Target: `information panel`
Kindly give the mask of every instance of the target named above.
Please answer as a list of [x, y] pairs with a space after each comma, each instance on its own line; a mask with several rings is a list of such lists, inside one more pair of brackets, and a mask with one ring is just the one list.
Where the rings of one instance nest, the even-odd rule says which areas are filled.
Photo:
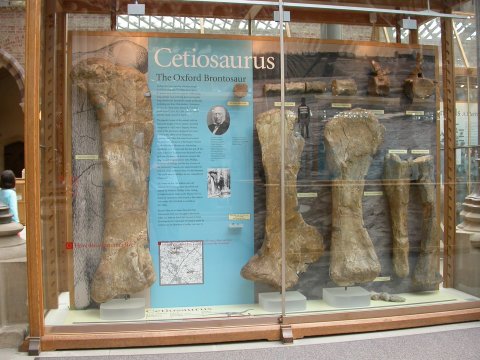
[[149, 227], [150, 249], [157, 272], [157, 281], [151, 288], [151, 307], [161, 307], [239, 304], [254, 302], [253, 283], [242, 278], [239, 272], [253, 254], [253, 96], [252, 46], [250, 41], [214, 40], [210, 39], [150, 38], [149, 43], [148, 80], [152, 99], [155, 133], [150, 162], [149, 203]]

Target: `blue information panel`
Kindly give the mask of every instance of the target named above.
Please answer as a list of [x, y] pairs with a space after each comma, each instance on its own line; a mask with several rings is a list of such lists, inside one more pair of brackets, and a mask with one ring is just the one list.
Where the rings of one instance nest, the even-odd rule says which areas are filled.
[[149, 38], [149, 67], [148, 76], [154, 116], [154, 136], [150, 165], [149, 208], [149, 232], [151, 253], [157, 272], [157, 281], [151, 288], [151, 307], [199, 306], [252, 303], [254, 299], [253, 283], [242, 278], [240, 274], [241, 269], [253, 254], [253, 95], [252, 45], [250, 41], [174, 38]]

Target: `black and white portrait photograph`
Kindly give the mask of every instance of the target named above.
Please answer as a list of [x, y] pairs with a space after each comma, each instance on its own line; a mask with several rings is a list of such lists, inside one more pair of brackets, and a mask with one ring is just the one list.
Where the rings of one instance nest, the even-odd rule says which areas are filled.
[[208, 198], [227, 198], [231, 196], [230, 179], [230, 168], [209, 168], [207, 176], [207, 190]]
[[207, 122], [209, 130], [215, 135], [222, 135], [227, 132], [230, 124], [230, 116], [228, 111], [225, 107], [221, 106], [213, 106], [209, 111], [207, 115]]

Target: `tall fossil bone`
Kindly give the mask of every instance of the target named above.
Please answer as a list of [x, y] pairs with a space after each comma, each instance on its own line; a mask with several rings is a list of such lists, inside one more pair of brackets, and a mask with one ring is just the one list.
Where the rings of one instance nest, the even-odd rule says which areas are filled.
[[429, 287], [434, 286], [441, 282], [442, 278], [438, 271], [439, 254], [435, 208], [435, 192], [433, 159], [431, 155], [419, 157], [414, 160], [402, 161], [396, 154], [388, 154], [385, 159], [384, 176], [384, 185], [389, 204], [392, 224], [393, 242], [393, 266], [395, 274], [401, 278], [408, 276], [410, 271], [408, 259], [409, 252], [408, 225], [408, 210], [410, 186], [415, 186], [419, 189], [422, 206], [422, 235], [417, 263], [413, 273], [413, 284], [422, 287]]
[[94, 301], [101, 303], [120, 295], [136, 293], [150, 286], [156, 279], [148, 247], [147, 226], [147, 201], [150, 149], [153, 135], [152, 112], [150, 99], [145, 96], [148, 91], [146, 76], [133, 68], [116, 65], [105, 59], [92, 58], [79, 62], [73, 69], [71, 75], [77, 86], [85, 90], [96, 110], [100, 125], [104, 179], [103, 184], [105, 197], [103, 247], [102, 258], [94, 276], [91, 288], [91, 296]]
[[385, 129], [371, 113], [361, 109], [355, 109], [338, 114], [325, 125], [325, 135], [328, 165], [335, 175], [332, 191], [332, 230], [330, 276], [334, 282], [341, 286], [348, 286], [371, 281], [377, 277], [380, 271], [380, 265], [371, 240], [363, 224], [362, 200], [365, 178], [372, 161], [373, 156], [383, 142]]
[[419, 188], [422, 205], [423, 220], [422, 225], [422, 236], [419, 257], [413, 273], [413, 283], [418, 286], [425, 287], [431, 287], [437, 285], [442, 282], [442, 276], [438, 273], [439, 263], [439, 242], [437, 236], [437, 225], [435, 207], [434, 161], [433, 156], [428, 155], [417, 158], [413, 161], [414, 173], [418, 173], [416, 184]]
[[389, 203], [393, 240], [393, 268], [395, 273], [398, 277], [403, 278], [409, 275], [409, 264], [408, 259], [409, 249], [408, 226], [408, 210], [411, 170], [411, 161], [402, 161], [398, 155], [394, 154], [387, 154], [385, 158], [384, 169], [384, 188]]
[[[272, 110], [258, 115], [256, 125], [262, 150], [262, 159], [266, 176], [266, 209], [265, 238], [261, 248], [242, 269], [241, 274], [244, 278], [269, 284], [274, 287], [280, 289], [282, 284], [281, 275], [281, 201], [280, 184], [281, 168], [280, 153], [281, 149], [280, 122], [280, 110]], [[300, 158], [304, 145], [304, 139], [294, 134], [293, 128], [297, 117], [290, 110], [286, 113], [285, 158], [285, 185], [286, 271], [286, 288], [290, 288], [298, 282], [298, 274], [305, 271], [309, 263], [316, 261], [323, 254], [323, 239], [320, 233], [312, 226], [306, 224], [302, 216], [298, 211], [296, 180], [300, 165]]]
[[433, 156], [420, 157], [412, 161], [402, 161], [397, 155], [389, 154], [385, 158], [384, 179], [385, 190], [390, 206], [393, 234], [393, 264], [395, 273], [400, 277], [406, 277], [409, 273], [408, 255], [409, 251], [408, 230], [408, 214], [409, 192], [412, 179], [420, 191], [423, 212], [422, 233], [422, 238], [419, 257], [413, 275], [413, 281], [415, 285], [427, 287], [433, 286], [441, 282], [441, 276], [437, 273], [438, 263], [438, 240], [436, 236], [435, 198], [433, 174]]

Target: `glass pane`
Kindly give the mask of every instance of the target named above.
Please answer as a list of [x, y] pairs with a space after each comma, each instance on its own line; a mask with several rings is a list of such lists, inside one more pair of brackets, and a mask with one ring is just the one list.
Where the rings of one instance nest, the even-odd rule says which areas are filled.
[[[438, 304], [470, 300], [470, 294], [459, 294], [454, 289], [443, 289], [441, 245], [440, 150], [440, 85], [440, 50], [429, 42], [440, 45], [439, 19], [421, 25], [422, 45], [364, 42], [367, 31], [340, 25], [329, 39], [287, 39], [285, 43], [286, 65], [286, 105], [296, 119], [291, 138], [287, 138], [287, 163], [285, 170], [291, 177], [285, 197], [292, 195], [291, 208], [287, 208], [287, 248], [297, 256], [287, 256], [286, 267], [297, 270], [298, 278], [289, 284], [288, 295], [307, 298], [303, 308], [297, 308], [287, 299], [288, 315], [350, 311], [361, 308], [369, 309]], [[465, 99], [469, 98], [467, 79], [459, 79], [458, 91]], [[410, 31], [402, 29], [406, 34], [407, 44]]]
[[[248, 1], [241, 4], [173, 2], [168, 14], [153, 5], [142, 14], [110, 14], [110, 9], [87, 2], [88, 6], [76, 7], [73, 1], [64, 3], [65, 18], [51, 7], [45, 9], [58, 17], [45, 28], [44, 94], [42, 100], [42, 215], [45, 283], [46, 325], [60, 332], [63, 326], [125, 322], [189, 327], [194, 319], [240, 319], [245, 322], [277, 322], [285, 304], [287, 315], [337, 312], [461, 302], [476, 299], [479, 281], [475, 243], [470, 240], [456, 243], [454, 283], [443, 288], [443, 193], [444, 141], [440, 19], [418, 22], [419, 45], [409, 45], [411, 32], [403, 28], [396, 44], [396, 15], [371, 15], [290, 7], [291, 20], [282, 25], [274, 16], [275, 7]], [[457, 111], [456, 182], [458, 223], [464, 221], [464, 200], [478, 188], [478, 129], [475, 21], [471, 18], [455, 21], [455, 47]], [[337, 24], [327, 15], [335, 13]]]
[[[250, 7], [245, 4], [222, 6], [224, 13], [240, 14], [234, 18], [217, 15], [215, 4], [206, 3], [192, 8], [192, 16], [181, 16], [177, 13], [142, 15], [120, 14], [115, 18], [117, 31], [111, 33], [110, 15], [72, 12], [67, 15], [68, 75], [54, 73], [58, 100], [68, 93], [65, 123], [59, 122], [57, 154], [65, 159], [66, 204], [59, 205], [58, 212], [64, 209], [65, 219], [50, 222], [62, 236], [55, 237], [55, 231], [44, 235], [57, 244], [58, 253], [45, 252], [45, 273], [61, 263], [62, 272], [46, 281], [46, 326], [54, 326], [132, 321], [144, 323], [226, 318], [253, 318], [270, 314], [274, 323], [281, 311], [281, 278], [280, 173], [281, 123], [277, 104], [280, 85], [278, 26], [270, 9], [257, 21], [243, 20]], [[268, 31], [269, 39], [250, 36], [251, 26]], [[62, 42], [47, 47], [46, 57], [52, 56]], [[259, 293], [267, 293], [265, 306], [259, 306]], [[55, 111], [46, 108], [44, 115], [51, 116]]]
[[480, 298], [480, 272], [479, 268], [480, 252], [477, 245], [477, 238], [480, 228], [476, 217], [480, 194], [479, 183], [479, 160], [480, 156], [478, 128], [479, 123], [478, 114], [478, 79], [476, 75], [478, 70], [478, 43], [477, 32], [478, 26], [473, 15], [474, 10], [474, 2], [469, 2], [461, 9], [469, 18], [456, 21], [456, 33], [459, 45], [456, 57], [462, 59], [462, 64], [458, 65], [456, 79], [457, 91], [462, 93], [457, 97], [456, 110], [457, 115], [456, 122], [457, 147], [456, 152], [456, 166], [457, 180], [456, 184], [457, 226], [455, 243], [454, 276], [453, 286], [461, 291], [472, 295], [472, 299]]

